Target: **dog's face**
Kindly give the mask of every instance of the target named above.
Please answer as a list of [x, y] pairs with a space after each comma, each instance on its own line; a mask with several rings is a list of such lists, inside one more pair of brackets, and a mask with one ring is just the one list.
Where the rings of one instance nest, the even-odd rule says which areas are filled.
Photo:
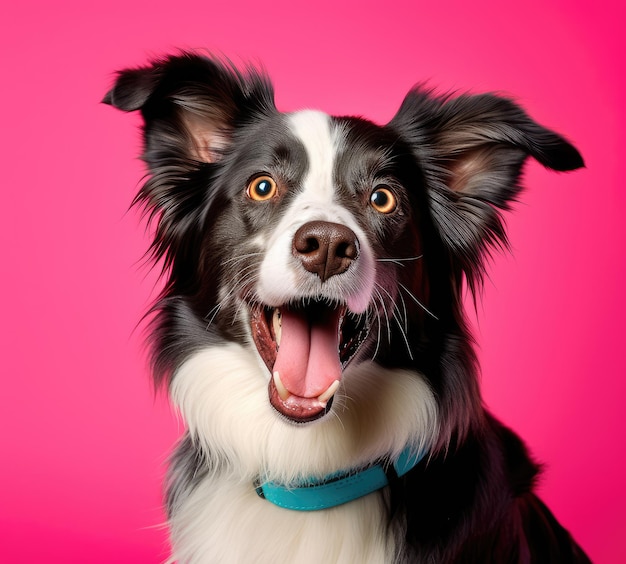
[[[327, 413], [346, 367], [382, 340], [382, 328], [395, 317], [400, 327], [408, 321], [394, 307], [402, 283], [395, 271], [411, 261], [420, 261], [420, 238], [406, 236], [407, 226], [417, 219], [409, 195], [419, 173], [397, 135], [362, 120], [333, 118], [318, 112], [307, 111], [288, 115], [276, 114], [260, 120], [252, 134], [244, 133], [233, 151], [223, 157], [217, 189], [230, 195], [219, 215], [228, 219], [222, 225], [207, 229], [207, 247], [219, 246], [220, 262], [219, 307], [228, 310], [227, 320], [240, 322], [270, 376], [269, 399], [276, 411], [294, 422], [308, 422]], [[408, 299], [421, 300], [412, 294]]]
[[456, 409], [450, 395], [470, 396], [473, 384], [464, 381], [463, 371], [473, 362], [458, 296], [464, 275], [473, 288], [482, 274], [482, 260], [490, 245], [506, 243], [499, 212], [516, 196], [521, 166], [529, 154], [553, 169], [568, 170], [583, 164], [576, 150], [559, 136], [532, 122], [514, 103], [492, 96], [467, 96], [452, 100], [416, 90], [409, 94], [395, 118], [385, 127], [357, 118], [336, 118], [312, 110], [283, 115], [274, 108], [271, 86], [254, 71], [245, 77], [219, 63], [189, 54], [123, 73], [105, 101], [126, 111], [141, 109], [145, 123], [145, 156], [151, 175], [138, 197], [158, 220], [153, 253], [164, 260], [169, 279], [158, 308], [156, 362], [159, 374], [171, 374], [194, 352], [223, 341], [235, 341], [254, 351], [271, 405], [279, 417], [292, 423], [307, 423], [326, 416], [350, 366], [373, 360], [382, 366], [405, 368], [423, 375], [440, 402], [444, 419], [480, 400], [462, 399]]

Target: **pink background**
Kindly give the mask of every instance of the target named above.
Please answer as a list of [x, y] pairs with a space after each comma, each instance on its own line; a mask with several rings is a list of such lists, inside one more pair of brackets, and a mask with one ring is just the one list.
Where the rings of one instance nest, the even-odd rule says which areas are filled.
[[182, 428], [162, 397], [153, 398], [137, 323], [153, 295], [155, 277], [139, 261], [148, 243], [136, 212], [126, 212], [144, 170], [136, 157], [139, 147], [138, 120], [99, 104], [115, 70], [179, 47], [208, 48], [238, 60], [262, 62], [274, 79], [280, 109], [314, 107], [335, 113], [361, 114], [383, 122], [391, 117], [411, 84], [425, 79], [444, 89], [499, 90], [516, 96], [536, 119], [571, 138], [584, 154], [587, 170], [561, 175], [547, 172], [534, 162], [527, 168], [527, 193], [508, 220], [514, 256], [496, 256], [475, 320], [481, 349], [485, 402], [497, 415], [520, 432], [546, 468], [540, 493], [597, 563], [626, 562], [624, 410], [625, 229], [626, 191], [623, 186], [625, 128], [624, 3], [560, 0], [419, 2], [318, 0], [302, 6], [295, 2], [192, 2], [111, 0], [104, 2], [4, 2], [0, 9], [1, 75], [1, 323], [2, 392], [0, 396], [0, 553], [6, 562], [160, 562], [167, 554], [160, 499], [166, 456]]

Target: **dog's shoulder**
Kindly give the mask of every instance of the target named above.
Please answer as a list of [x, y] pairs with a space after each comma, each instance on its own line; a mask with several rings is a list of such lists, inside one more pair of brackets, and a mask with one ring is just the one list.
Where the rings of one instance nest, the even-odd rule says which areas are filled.
[[483, 426], [466, 439], [459, 447], [453, 447], [427, 460], [400, 483], [393, 484], [392, 498], [396, 510], [406, 513], [408, 544], [416, 548], [416, 559], [423, 558], [425, 546], [429, 557], [438, 562], [489, 563], [515, 562], [524, 563], [536, 562], [589, 563], [588, 558], [537, 495], [534, 490], [542, 467], [532, 459], [524, 442], [511, 430], [491, 415], [486, 413]]
[[589, 563], [589, 559], [575, 542], [568, 531], [562, 527], [553, 514], [535, 493], [535, 487], [541, 473], [541, 465], [532, 460], [524, 442], [514, 432], [492, 417], [488, 417], [489, 423], [495, 434], [501, 451], [505, 472], [505, 485], [513, 497], [502, 528], [520, 539], [519, 562], [530, 562]]

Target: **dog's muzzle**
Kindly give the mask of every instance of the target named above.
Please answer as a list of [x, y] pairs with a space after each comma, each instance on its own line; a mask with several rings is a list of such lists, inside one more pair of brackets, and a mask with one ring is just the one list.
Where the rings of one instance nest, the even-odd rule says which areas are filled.
[[[296, 296], [281, 305], [248, 304], [252, 334], [258, 353], [272, 375], [268, 390], [270, 403], [280, 414], [295, 423], [304, 423], [320, 418], [330, 410], [333, 397], [340, 386], [343, 372], [367, 337], [369, 331], [368, 314], [362, 311], [355, 313], [350, 310], [348, 297], [338, 298], [337, 280], [354, 265], [361, 255], [359, 241], [353, 230], [344, 225], [323, 221], [311, 221], [302, 225], [292, 237], [292, 254], [306, 271], [316, 276], [321, 284], [319, 294]], [[334, 287], [333, 293], [327, 288], [327, 284]]]

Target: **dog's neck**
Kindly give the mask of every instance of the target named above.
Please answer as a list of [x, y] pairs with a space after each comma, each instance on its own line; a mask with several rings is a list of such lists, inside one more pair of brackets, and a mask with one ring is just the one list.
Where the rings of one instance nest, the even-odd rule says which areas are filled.
[[415, 453], [414, 448], [407, 447], [394, 461], [380, 461], [362, 469], [343, 471], [329, 475], [321, 479], [308, 479], [293, 483], [283, 484], [270, 481], [264, 482], [259, 481], [256, 487], [257, 494], [262, 498], [280, 507], [298, 511], [313, 511], [331, 508], [350, 502], [381, 489], [388, 485], [390, 479], [403, 476], [415, 467], [423, 458], [425, 453], [421, 452]]

